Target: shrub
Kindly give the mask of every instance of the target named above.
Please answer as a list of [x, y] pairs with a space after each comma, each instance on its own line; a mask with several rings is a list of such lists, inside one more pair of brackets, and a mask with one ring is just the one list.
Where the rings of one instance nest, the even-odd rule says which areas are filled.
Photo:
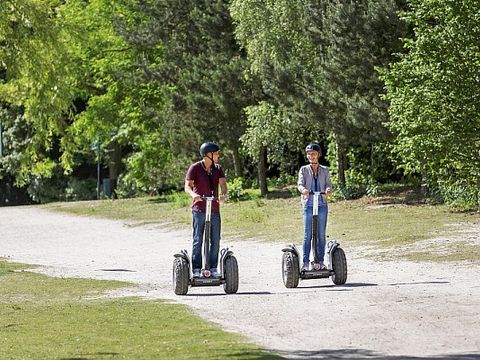
[[93, 178], [84, 179], [70, 178], [68, 182], [64, 192], [64, 196], [65, 200], [73, 201], [84, 200], [91, 200], [96, 199], [96, 193], [97, 179]]
[[244, 186], [244, 179], [240, 177], [238, 177], [228, 182], [227, 183], [229, 198], [229, 200], [235, 201], [239, 201], [240, 200], [245, 199], [246, 194]]

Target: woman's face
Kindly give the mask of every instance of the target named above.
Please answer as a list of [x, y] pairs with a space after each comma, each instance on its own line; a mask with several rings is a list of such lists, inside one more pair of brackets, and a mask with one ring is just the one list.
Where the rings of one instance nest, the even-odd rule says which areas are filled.
[[319, 153], [316, 151], [311, 150], [313, 151], [307, 151], [307, 159], [308, 159], [310, 163], [318, 163], [318, 162]]

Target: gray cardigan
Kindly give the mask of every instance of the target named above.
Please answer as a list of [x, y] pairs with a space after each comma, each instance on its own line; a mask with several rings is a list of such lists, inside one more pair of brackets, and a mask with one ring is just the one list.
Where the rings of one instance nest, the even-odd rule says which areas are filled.
[[[300, 168], [298, 176], [297, 189], [302, 193], [305, 189], [309, 190], [313, 190], [313, 171], [311, 165], [305, 165]], [[320, 191], [325, 193], [326, 188], [330, 188], [332, 187], [329, 174], [328, 168], [325, 166], [319, 165], [318, 173], [318, 177], [320, 185]]]

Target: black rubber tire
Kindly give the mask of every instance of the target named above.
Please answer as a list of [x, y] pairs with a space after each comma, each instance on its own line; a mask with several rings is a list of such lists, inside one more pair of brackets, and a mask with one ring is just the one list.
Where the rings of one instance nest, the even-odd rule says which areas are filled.
[[287, 251], [283, 253], [282, 260], [282, 275], [284, 284], [286, 288], [297, 288], [299, 281], [299, 260], [297, 255], [292, 252]]
[[347, 262], [345, 254], [343, 250], [338, 246], [334, 251], [332, 257], [332, 265], [334, 273], [332, 276], [332, 280], [334, 284], [338, 285], [342, 285], [346, 283], [347, 279]]
[[238, 264], [236, 259], [232, 254], [225, 259], [224, 264], [224, 273], [225, 281], [223, 285], [224, 290], [226, 294], [233, 294], [238, 291], [239, 281]]
[[174, 293], [177, 295], [186, 295], [188, 291], [189, 279], [189, 269], [188, 262], [184, 258], [180, 257], [175, 257], [173, 264], [173, 283]]

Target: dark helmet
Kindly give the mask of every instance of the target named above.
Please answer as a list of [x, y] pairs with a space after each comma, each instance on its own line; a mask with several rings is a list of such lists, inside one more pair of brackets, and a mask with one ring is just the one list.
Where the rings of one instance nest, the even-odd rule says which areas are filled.
[[205, 142], [200, 146], [200, 150], [199, 151], [201, 157], [204, 157], [207, 153], [216, 152], [220, 150], [220, 147], [216, 144], [212, 142]]
[[320, 155], [321, 153], [321, 148], [318, 144], [314, 143], [310, 143], [312, 144], [307, 145], [305, 149], [305, 152], [312, 151], [317, 151]]

